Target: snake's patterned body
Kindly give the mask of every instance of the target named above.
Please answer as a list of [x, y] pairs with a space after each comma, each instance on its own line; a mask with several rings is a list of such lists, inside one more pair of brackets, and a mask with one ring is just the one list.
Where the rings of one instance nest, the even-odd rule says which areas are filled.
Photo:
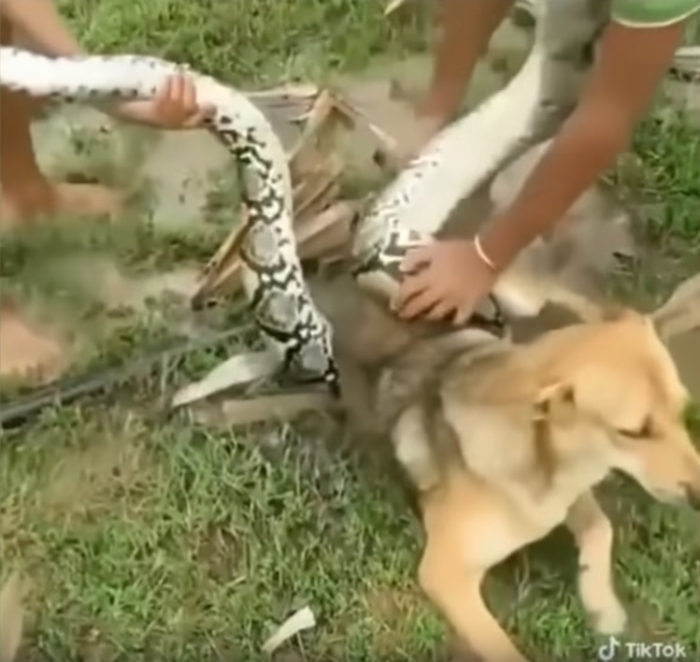
[[[325, 379], [333, 389], [337, 389], [338, 376], [332, 353], [332, 338], [330, 325], [314, 304], [307, 289], [296, 248], [292, 222], [292, 189], [285, 151], [262, 112], [243, 95], [209, 77], [188, 71], [195, 81], [198, 102], [213, 105], [215, 112], [208, 121], [208, 129], [230, 151], [241, 171], [248, 228], [241, 247], [244, 286], [256, 323], [272, 345], [280, 351], [283, 367], [301, 374]], [[14, 48], [2, 47], [0, 51], [0, 84], [11, 89], [58, 100], [99, 103], [103, 99], [151, 99], [169, 77], [183, 71], [183, 67], [156, 58], [126, 55], [114, 56], [85, 56], [53, 59]]]
[[[388, 296], [400, 280], [398, 267], [407, 249], [426, 242], [439, 231], [454, 206], [504, 164], [557, 127], [577, 97], [577, 81], [586, 67], [584, 46], [594, 39], [606, 15], [596, 13], [599, 0], [543, 0], [535, 5], [538, 20], [535, 43], [526, 63], [506, 89], [487, 100], [482, 106], [438, 135], [377, 199], [356, 228], [353, 244], [354, 272], [360, 284]], [[230, 152], [242, 173], [247, 229], [241, 247], [244, 286], [258, 327], [281, 356], [282, 367], [294, 373], [323, 378], [334, 390], [338, 389], [338, 373], [333, 357], [331, 327], [309, 295], [295, 244], [290, 174], [284, 149], [265, 117], [245, 96], [207, 76], [188, 71], [195, 81], [198, 100], [216, 108], [207, 127]], [[52, 59], [5, 46], [0, 49], [0, 85], [57, 100], [97, 103], [104, 99], [152, 99], [168, 77], [183, 70], [181, 66], [156, 58], [136, 56], [88, 56]], [[494, 327], [502, 326], [499, 305], [492, 306], [484, 313]], [[494, 300], [519, 307], [496, 287]]]

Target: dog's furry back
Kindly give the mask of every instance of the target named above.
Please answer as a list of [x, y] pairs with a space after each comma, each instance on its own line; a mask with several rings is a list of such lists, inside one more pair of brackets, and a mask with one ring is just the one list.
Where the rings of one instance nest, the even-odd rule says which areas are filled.
[[477, 345], [489, 336], [481, 332], [446, 331], [445, 327], [429, 324], [403, 322], [389, 312], [384, 303], [379, 303], [361, 289], [350, 277], [340, 276], [327, 281], [316, 281], [311, 285], [315, 300], [333, 326], [335, 349], [342, 374], [344, 387], [343, 395], [348, 412], [362, 430], [369, 428], [380, 433], [386, 433], [401, 410], [411, 401], [435, 385], [435, 378], [443, 366], [470, 345]]

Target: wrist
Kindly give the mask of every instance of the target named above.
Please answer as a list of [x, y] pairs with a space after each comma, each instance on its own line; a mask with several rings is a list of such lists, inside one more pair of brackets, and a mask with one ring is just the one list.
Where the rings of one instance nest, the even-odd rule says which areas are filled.
[[511, 222], [510, 218], [505, 216], [494, 220], [479, 234], [477, 251], [481, 250], [491, 264], [493, 270], [497, 273], [501, 273], [507, 269], [524, 247], [525, 243], [519, 235], [517, 223]]
[[475, 252], [481, 263], [493, 273], [498, 274], [499, 270], [498, 266], [483, 246], [481, 236], [478, 234], [474, 236], [472, 244]]

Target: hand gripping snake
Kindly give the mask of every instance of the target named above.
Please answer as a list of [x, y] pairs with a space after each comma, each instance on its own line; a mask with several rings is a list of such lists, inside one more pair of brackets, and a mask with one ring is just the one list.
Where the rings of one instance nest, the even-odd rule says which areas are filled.
[[10, 89], [66, 102], [78, 101], [95, 103], [105, 99], [152, 99], [170, 76], [186, 71], [194, 80], [198, 101], [214, 106], [214, 113], [207, 121], [207, 128], [231, 153], [241, 172], [247, 229], [241, 248], [243, 283], [255, 321], [266, 338], [281, 355], [283, 367], [291, 371], [323, 378], [334, 391], [338, 389], [338, 376], [332, 353], [332, 332], [328, 322], [316, 307], [307, 289], [296, 248], [292, 222], [292, 187], [285, 152], [278, 138], [262, 112], [243, 95], [209, 77], [189, 71], [180, 66], [157, 58], [127, 55], [107, 56], [80, 56], [53, 59], [14, 48], [2, 47], [0, 51], [0, 84]]
[[[339, 388], [338, 372], [333, 355], [331, 326], [312, 300], [298, 255], [294, 236], [291, 181], [284, 148], [262, 112], [247, 97], [214, 79], [161, 59], [134, 55], [68, 57], [53, 59], [13, 48], [0, 48], [0, 85], [30, 94], [65, 101], [79, 101], [96, 104], [105, 100], [152, 99], [168, 77], [185, 71], [195, 82], [198, 101], [215, 107], [205, 127], [230, 151], [241, 173], [247, 229], [240, 247], [244, 288], [257, 326], [281, 359], [281, 367], [295, 376], [322, 377], [335, 393]], [[580, 81], [585, 49], [600, 28], [601, 16], [591, 12], [590, 0], [544, 0], [537, 4], [537, 30], [533, 49], [522, 69], [506, 88], [437, 136], [375, 200], [357, 226], [353, 243], [353, 271], [360, 285], [387, 297], [400, 281], [398, 267], [406, 250], [430, 240], [441, 228], [453, 207], [500, 167], [556, 128], [577, 98], [577, 86], [571, 81]], [[499, 303], [510, 309], [522, 309], [522, 302], [514, 301], [505, 287], [497, 284], [487, 317], [496, 326], [502, 325]]]

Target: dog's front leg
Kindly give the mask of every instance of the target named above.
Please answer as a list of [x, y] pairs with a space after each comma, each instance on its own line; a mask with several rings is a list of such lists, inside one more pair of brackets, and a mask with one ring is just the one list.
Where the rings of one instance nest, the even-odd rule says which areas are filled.
[[592, 618], [595, 629], [602, 634], [618, 634], [624, 630], [626, 622], [626, 613], [615, 593], [612, 581], [612, 563], [613, 529], [611, 523], [591, 492], [587, 492], [576, 500], [568, 512], [565, 524], [571, 531], [575, 538], [579, 551], [579, 591], [585, 608]]
[[432, 539], [428, 530], [428, 542], [419, 567], [419, 582], [428, 597], [448, 621], [462, 642], [466, 644], [479, 659], [489, 662], [529, 662], [515, 647], [507, 635], [486, 607], [481, 594], [481, 583], [485, 573], [481, 571], [476, 572], [465, 567], [459, 546], [454, 545], [454, 537], [443, 536]]

